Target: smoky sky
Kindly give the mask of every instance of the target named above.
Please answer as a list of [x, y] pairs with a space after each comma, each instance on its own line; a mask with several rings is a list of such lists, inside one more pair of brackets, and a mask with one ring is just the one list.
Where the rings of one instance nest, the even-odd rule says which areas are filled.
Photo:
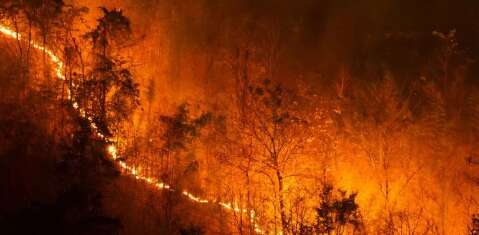
[[[454, 28], [460, 33], [467, 33], [470, 41], [472, 36], [475, 40], [479, 27], [479, 1], [475, 0], [342, 0], [212, 0], [187, 0], [183, 1], [169, 0], [148, 0], [134, 1], [130, 0], [132, 6], [145, 13], [141, 15], [154, 23], [158, 20], [151, 16], [160, 12], [168, 12], [171, 7], [181, 10], [194, 5], [212, 15], [221, 15], [225, 18], [235, 19], [239, 19], [246, 15], [260, 22], [272, 20], [283, 22], [300, 21], [303, 27], [301, 32], [304, 43], [313, 42], [329, 37], [333, 37], [340, 42], [348, 43], [349, 38], [362, 37], [366, 35], [393, 32], [424, 32], [428, 33], [434, 30], [447, 31]], [[216, 17], [209, 18], [205, 17], [205, 21], [211, 20], [217, 22], [208, 22], [214, 24], [220, 23]]]
[[[243, 0], [145, 0], [139, 1], [127, 0], [131, 4], [129, 9], [139, 13], [140, 25], [154, 25], [168, 18], [171, 13], [178, 14], [180, 19], [171, 24], [175, 32], [171, 34], [172, 40], [183, 43], [178, 47], [195, 47], [204, 48], [216, 41], [234, 41], [234, 37], [228, 38], [223, 35], [225, 28], [242, 28], [241, 24], [248, 19], [253, 26], [262, 25], [279, 28], [285, 32], [282, 39], [285, 52], [285, 73], [294, 70], [313, 73], [317, 70], [324, 74], [334, 74], [344, 65], [364, 72], [367, 62], [380, 67], [388, 63], [392, 69], [409, 76], [418, 76], [419, 64], [425, 65], [438, 46], [432, 35], [432, 31], [448, 32], [453, 29], [457, 30], [457, 36], [461, 49], [474, 58], [479, 54], [479, 0], [424, 0], [420, 1], [410, 0]], [[387, 35], [401, 35], [389, 39]]]

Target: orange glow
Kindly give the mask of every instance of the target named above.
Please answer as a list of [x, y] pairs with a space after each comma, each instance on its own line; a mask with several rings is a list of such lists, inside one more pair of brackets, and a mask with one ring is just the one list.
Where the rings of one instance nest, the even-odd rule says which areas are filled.
[[[129, 165], [122, 161], [115, 161], [120, 158], [117, 148], [114, 143], [111, 143], [107, 148], [108, 155], [117, 165], [124, 173], [133, 177], [137, 180], [153, 186], [160, 190], [177, 191], [171, 188], [168, 184], [155, 180], [155, 179], [142, 174], [138, 167]], [[222, 202], [215, 202], [195, 195], [184, 189], [182, 193], [186, 198], [193, 202], [203, 204], [215, 204], [219, 205], [226, 210], [245, 213], [251, 212], [252, 223], [256, 232], [260, 234], [264, 233], [258, 224], [253, 210], [249, 209], [244, 209], [242, 210], [236, 206], [232, 206], [230, 203]], [[54, 71], [58, 79], [65, 80], [65, 76], [63, 74], [64, 65], [60, 58], [51, 50], [44, 47], [32, 40], [30, 43], [32, 47], [46, 54], [50, 60], [55, 66]], [[85, 112], [71, 96], [68, 90], [68, 98], [72, 103], [72, 107], [77, 110], [80, 116], [86, 118], [90, 123], [90, 125], [93, 130], [95, 135], [105, 140], [105, 142], [113, 142], [112, 138], [107, 138], [101, 133], [91, 117], [87, 117]], [[0, 25], [0, 33], [10, 38], [15, 39], [24, 40], [21, 34], [16, 32], [4, 25]]]

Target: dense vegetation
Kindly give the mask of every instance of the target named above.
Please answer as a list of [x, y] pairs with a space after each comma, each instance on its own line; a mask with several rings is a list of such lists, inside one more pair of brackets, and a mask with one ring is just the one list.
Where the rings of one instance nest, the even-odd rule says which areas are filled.
[[[463, 23], [479, 17], [479, 5], [465, 1], [458, 3], [451, 14], [465, 8], [463, 17], [448, 18], [436, 12], [427, 19], [410, 14], [421, 21], [416, 24], [400, 19], [400, 11], [412, 7], [407, 3], [367, 1], [361, 6], [341, 1], [300, 1], [296, 4], [279, 1], [273, 10], [269, 1], [220, 1], [210, 0], [184, 1], [101, 1], [109, 7], [96, 7], [101, 3], [33, 0], [5, 0], [0, 3], [0, 23], [22, 34], [22, 38], [0, 36], [0, 233], [5, 234], [392, 234], [477, 234], [479, 230], [479, 161], [477, 145], [479, 138], [479, 103], [476, 25]], [[55, 65], [44, 51], [32, 46], [32, 42], [50, 49], [63, 61], [62, 78], [58, 78]], [[163, 190], [141, 181], [139, 175], [172, 187]], [[113, 160], [109, 151], [114, 143], [121, 157]], [[208, 204], [189, 198], [187, 193], [208, 199]], [[444, 1], [429, 3], [440, 11]], [[392, 18], [381, 22], [374, 21], [389, 13]], [[135, 174], [119, 167], [131, 166]]]

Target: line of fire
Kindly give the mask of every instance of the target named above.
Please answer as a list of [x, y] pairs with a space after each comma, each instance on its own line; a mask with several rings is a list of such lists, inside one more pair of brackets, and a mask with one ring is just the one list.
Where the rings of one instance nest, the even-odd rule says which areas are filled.
[[210, 235], [479, 235], [479, 18], [479, 0], [435, 0], [420, 2], [411, 0], [92, 0], [0, 0], [0, 234], [11, 235]]

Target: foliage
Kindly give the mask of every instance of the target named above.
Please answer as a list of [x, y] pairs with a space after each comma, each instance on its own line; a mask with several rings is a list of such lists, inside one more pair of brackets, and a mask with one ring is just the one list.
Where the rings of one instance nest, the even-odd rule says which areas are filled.
[[160, 116], [160, 122], [165, 126], [165, 130], [161, 138], [164, 142], [162, 149], [168, 152], [172, 151], [183, 150], [187, 148], [188, 144], [191, 144], [193, 140], [199, 136], [201, 128], [207, 124], [211, 118], [211, 113], [202, 113], [199, 117], [193, 118], [190, 117], [190, 113], [187, 104], [181, 104], [177, 109], [176, 113], [172, 116]]
[[324, 184], [320, 199], [320, 204], [318, 208], [316, 208], [317, 218], [315, 226], [315, 230], [320, 234], [334, 234], [338, 235], [355, 233], [357, 231], [361, 231], [363, 224], [361, 216], [359, 212], [359, 206], [356, 201], [357, 194], [355, 193], [348, 195], [343, 191], [336, 192], [331, 184]]
[[106, 50], [110, 47], [120, 47], [131, 38], [132, 33], [130, 20], [123, 15], [122, 11], [117, 9], [109, 10], [104, 7], [100, 7], [103, 15], [98, 21], [97, 26], [90, 32], [84, 36], [92, 41], [93, 47], [100, 51], [102, 55], [106, 55]]
[[471, 223], [469, 227], [469, 235], [475, 235], [479, 234], [479, 215], [475, 214], [474, 214], [471, 219]]
[[0, 115], [0, 171], [2, 175], [0, 182], [0, 223], [3, 234], [118, 234], [121, 227], [120, 221], [105, 212], [102, 202], [103, 198], [101, 193], [107, 182], [115, 178], [117, 173], [113, 166], [105, 161], [104, 145], [92, 139], [89, 124], [85, 125], [85, 120], [78, 117], [76, 112], [59, 101], [59, 94], [51, 91], [60, 87], [54, 83], [37, 87], [30, 84], [26, 87], [19, 86], [15, 79], [3, 79], [8, 77], [8, 71], [15, 71], [16, 63], [2, 57], [3, 62], [9, 63], [9, 68], [0, 73], [3, 81], [0, 96], [0, 109], [5, 115]]
[[[0, 70], [0, 162], [2, 206], [15, 208], [10, 214], [0, 210], [0, 224], [9, 233], [28, 222], [43, 232], [57, 233], [116, 234], [124, 223], [127, 233], [154, 234], [230, 234], [235, 228], [239, 234], [253, 234], [257, 227], [268, 233], [299, 234], [441, 234], [477, 233], [477, 217], [464, 212], [477, 210], [479, 103], [477, 83], [477, 48], [473, 33], [464, 32], [464, 25], [457, 31], [418, 33], [416, 25], [412, 31], [388, 27], [360, 28], [361, 20], [349, 12], [352, 8], [336, 7], [347, 3], [307, 1], [303, 4], [282, 2], [273, 10], [266, 2], [201, 0], [191, 2], [173, 1], [117, 1], [118, 6], [139, 11], [130, 13], [142, 27], [137, 30], [121, 9], [98, 8], [101, 16], [92, 26], [84, 19], [87, 9], [61, 0], [5, 0], [0, 2], [1, 22], [22, 33], [23, 39], [1, 48], [0, 52], [18, 55], [18, 63], [1, 57]], [[139, 177], [120, 177], [105, 156], [105, 143], [94, 134], [90, 121], [68, 106], [75, 102], [104, 134], [118, 142], [118, 163], [128, 165]], [[54, 72], [43, 54], [45, 74], [30, 75], [39, 68], [36, 51], [28, 41], [34, 40], [53, 50], [64, 63], [64, 81], [48, 80]], [[182, 193], [183, 189], [212, 203], [225, 202], [224, 206], [196, 206]], [[339, 17], [328, 17], [318, 33], [315, 25], [325, 9], [341, 9]], [[140, 86], [138, 77], [146, 81], [148, 105], [146, 115], [140, 104]], [[165, 182], [174, 189], [159, 191], [134, 179]], [[137, 50], [134, 38], [142, 30], [147, 36], [141, 46], [152, 50]], [[338, 185], [317, 186], [323, 177], [333, 178]], [[103, 190], [113, 180], [117, 183], [106, 201]], [[214, 112], [197, 113], [192, 108], [197, 106]], [[186, 101], [171, 113], [164, 111]], [[104, 211], [104, 202], [111, 203], [110, 211]], [[140, 69], [133, 67], [133, 60], [141, 62]], [[240, 209], [227, 211], [228, 203]], [[217, 216], [210, 221], [204, 218], [211, 214]], [[386, 4], [393, 12], [397, 6]], [[437, 26], [442, 29], [443, 16]]]
[[120, 52], [120, 43], [128, 39], [131, 33], [130, 24], [129, 20], [124, 16], [120, 10], [114, 10], [110, 11], [102, 7], [103, 17], [99, 19], [97, 27], [84, 36], [92, 41], [94, 65], [91, 69], [86, 80], [80, 86], [77, 92], [78, 96], [77, 98], [86, 109], [89, 115], [93, 116], [95, 122], [102, 132], [108, 135], [119, 132], [121, 123], [129, 118], [132, 113], [139, 105], [139, 92], [138, 85], [134, 80], [133, 74], [126, 66], [126, 61], [115, 54]]

